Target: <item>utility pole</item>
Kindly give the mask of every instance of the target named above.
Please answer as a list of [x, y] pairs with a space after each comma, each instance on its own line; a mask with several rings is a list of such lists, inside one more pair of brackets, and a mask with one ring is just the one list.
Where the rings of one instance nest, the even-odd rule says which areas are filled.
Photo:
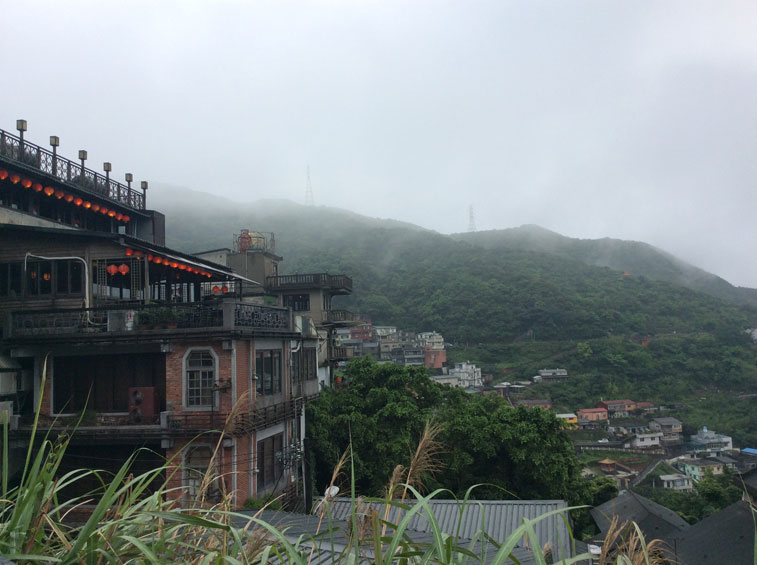
[[307, 179], [305, 199], [305, 206], [314, 206], [314, 199], [311, 181], [309, 165], [307, 167]]

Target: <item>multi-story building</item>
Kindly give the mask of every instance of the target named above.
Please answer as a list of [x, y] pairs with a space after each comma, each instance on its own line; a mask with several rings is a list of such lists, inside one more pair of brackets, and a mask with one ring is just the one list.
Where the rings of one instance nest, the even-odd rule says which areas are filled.
[[704, 426], [702, 429], [698, 430], [697, 434], [691, 435], [688, 443], [687, 450], [694, 452], [706, 452], [710, 454], [719, 454], [725, 451], [729, 451], [733, 449], [732, 437], [714, 432]]
[[613, 400], [601, 401], [596, 404], [596, 407], [606, 409], [610, 418], [628, 417], [636, 408], [636, 404], [633, 400], [627, 399], [622, 399], [618, 400]]
[[667, 447], [674, 447], [682, 445], [683, 441], [682, 436], [682, 422], [676, 418], [670, 417], [661, 417], [650, 420], [648, 426], [651, 431], [662, 432], [663, 436], [661, 443]]
[[[330, 295], [352, 288], [348, 278], [323, 274], [280, 277], [277, 271], [278, 257], [263, 243], [264, 264], [227, 264], [165, 248], [164, 215], [146, 208], [147, 182], [136, 190], [128, 173], [125, 185], [110, 178], [111, 165], [106, 162], [104, 175], [85, 167], [86, 151], [77, 163], [57, 155], [58, 138], [51, 138], [52, 151], [24, 140], [25, 122], [19, 121], [19, 136], [0, 130], [0, 363], [0, 399], [12, 414], [11, 447], [29, 444], [32, 420], [38, 405], [40, 422], [54, 430], [69, 428], [82, 417], [66, 455], [76, 467], [116, 468], [139, 447], [149, 447], [138, 455], [141, 468], [159, 466], [167, 459], [182, 466], [172, 481], [177, 496], [192, 497], [219, 441], [221, 446], [215, 462], [216, 488], [234, 491], [233, 502], [240, 507], [248, 497], [264, 497], [297, 485], [304, 428], [303, 405], [318, 389], [320, 339], [316, 327], [326, 327], [337, 316], [330, 308]], [[282, 299], [278, 305], [266, 305], [258, 298], [274, 288]], [[97, 461], [90, 459], [96, 446]]]

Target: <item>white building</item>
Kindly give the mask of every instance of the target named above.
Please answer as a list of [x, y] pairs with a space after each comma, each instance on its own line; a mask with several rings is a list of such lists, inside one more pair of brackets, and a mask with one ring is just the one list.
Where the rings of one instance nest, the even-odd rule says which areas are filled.
[[463, 388], [484, 386], [483, 385], [481, 369], [470, 363], [466, 361], [467, 362], [455, 363], [455, 366], [448, 371], [448, 376], [455, 376], [458, 380], [458, 386]]
[[444, 340], [442, 335], [436, 332], [422, 332], [417, 335], [417, 341], [419, 345], [424, 348], [428, 348], [438, 350], [444, 349]]
[[660, 475], [659, 479], [662, 483], [663, 488], [671, 489], [686, 492], [690, 492], [693, 490], [693, 486], [691, 478], [683, 474], [669, 474], [664, 475]]
[[650, 432], [648, 433], [637, 433], [632, 441], [632, 447], [635, 448], [645, 449], [650, 448], [657, 448], [661, 446], [663, 436], [663, 432]]

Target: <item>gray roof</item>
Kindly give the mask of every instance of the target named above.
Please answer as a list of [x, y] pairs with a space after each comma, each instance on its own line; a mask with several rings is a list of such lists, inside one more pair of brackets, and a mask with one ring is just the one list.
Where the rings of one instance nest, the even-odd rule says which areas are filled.
[[[348, 540], [345, 534], [349, 522], [332, 518], [331, 523], [326, 519], [321, 520], [320, 516], [267, 510], [262, 511], [245, 511], [238, 514], [250, 517], [256, 517], [271, 525], [284, 534], [289, 542], [298, 544], [299, 550], [307, 554], [309, 564], [320, 565], [330, 565], [339, 560], [339, 555], [346, 551]], [[516, 547], [511, 554], [517, 561], [507, 560], [508, 564], [532, 565], [537, 563], [531, 551], [523, 547]], [[405, 530], [405, 536], [415, 544], [430, 545], [433, 541], [433, 533], [424, 531], [419, 531], [410, 527]], [[491, 562], [497, 551], [497, 547], [490, 543], [481, 544], [478, 539], [473, 545], [472, 549], [478, 556], [485, 552], [486, 558], [484, 562]], [[360, 547], [361, 557], [358, 563], [363, 564], [373, 563], [373, 543], [369, 540], [364, 540]], [[456, 544], [470, 549], [471, 540], [461, 536], [453, 537]], [[233, 522], [236, 527], [244, 527], [247, 523], [247, 519], [234, 515]], [[289, 563], [271, 555], [267, 563]], [[371, 537], [370, 530], [366, 536]], [[387, 535], [392, 535], [390, 530]]]
[[[470, 500], [463, 506], [455, 500], [430, 499], [429, 504], [441, 530], [450, 535], [457, 533], [461, 538], [472, 539], [483, 529], [494, 541], [500, 543], [506, 539], [512, 531], [521, 525], [524, 518], [535, 519], [550, 511], [561, 511], [537, 522], [534, 527], [537, 538], [543, 546], [548, 543], [560, 555], [571, 555], [571, 541], [566, 520], [567, 516], [567, 503], [562, 500], [516, 500], [512, 501], [494, 500]], [[331, 502], [333, 519], [344, 520], [351, 514], [351, 499], [344, 497], [338, 497]], [[431, 527], [423, 511], [413, 515], [408, 528], [420, 532], [431, 532]], [[384, 505], [380, 502], [371, 504], [383, 516]], [[396, 507], [390, 511], [390, 521], [396, 520]]]
[[636, 522], [648, 541], [671, 537], [688, 528], [689, 524], [675, 512], [631, 491], [624, 490], [616, 497], [590, 510], [591, 514], [603, 534], [607, 531], [613, 516], [618, 516], [620, 522]]
[[685, 531], [667, 541], [674, 553], [678, 562], [691, 565], [740, 564], [754, 563], [755, 511], [747, 501], [739, 501], [692, 526]]
[[682, 425], [681, 421], [673, 417], [662, 417], [658, 418], [655, 418], [651, 420], [660, 424], [661, 425]]

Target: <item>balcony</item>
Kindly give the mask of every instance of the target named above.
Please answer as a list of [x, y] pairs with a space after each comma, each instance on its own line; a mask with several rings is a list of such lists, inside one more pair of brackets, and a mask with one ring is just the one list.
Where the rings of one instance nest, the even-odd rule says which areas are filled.
[[85, 335], [94, 337], [104, 334], [109, 337], [119, 335], [130, 337], [138, 330], [140, 336], [155, 334], [160, 335], [179, 332], [190, 333], [200, 330], [253, 331], [281, 333], [293, 332], [290, 309], [231, 301], [160, 305], [129, 304], [103, 308], [28, 310], [9, 312], [6, 319], [7, 339], [32, 338], [62, 338]]
[[327, 273], [312, 273], [310, 274], [300, 274], [275, 276], [266, 278], [266, 286], [267, 290], [274, 292], [300, 290], [323, 289], [327, 290], [333, 294], [350, 294], [352, 291], [352, 279], [344, 275], [331, 275]]
[[327, 323], [337, 324], [340, 323], [358, 321], [357, 317], [351, 312], [346, 310], [329, 310], [326, 315], [326, 319]]
[[119, 204], [124, 205], [136, 210], [145, 210], [145, 200], [144, 193], [131, 188], [90, 169], [85, 168], [81, 163], [75, 162], [57, 155], [47, 149], [28, 142], [4, 130], [0, 130], [0, 160], [10, 163], [18, 164], [28, 170], [35, 169], [53, 178], [63, 184], [101, 198], [106, 198]]

